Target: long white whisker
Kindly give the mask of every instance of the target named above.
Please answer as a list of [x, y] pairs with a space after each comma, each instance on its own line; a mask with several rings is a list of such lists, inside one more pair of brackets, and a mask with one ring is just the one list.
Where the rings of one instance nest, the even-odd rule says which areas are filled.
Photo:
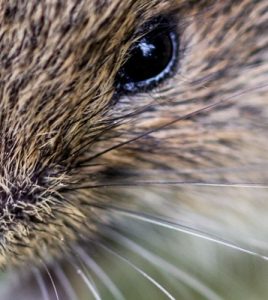
[[263, 255], [256, 252], [237, 245], [233, 243], [214, 236], [205, 232], [186, 226], [173, 222], [162, 219], [161, 218], [145, 214], [146, 213], [138, 213], [130, 210], [124, 209], [109, 205], [94, 204], [90, 203], [90, 205], [100, 209], [104, 209], [120, 215], [140, 221], [148, 223], [170, 229], [196, 237], [227, 247], [243, 253], [249, 254], [253, 256], [257, 257], [266, 261], [268, 261], [268, 256]]
[[71, 263], [75, 269], [77, 273], [82, 279], [92, 294], [95, 299], [96, 300], [102, 300], [99, 294], [99, 293], [94, 285], [88, 278], [85, 274], [75, 263], [71, 261]]
[[40, 270], [38, 270], [35, 266], [34, 268], [33, 266], [32, 271], [34, 275], [38, 285], [41, 292], [41, 293], [43, 300], [50, 300], [50, 299], [46, 285], [41, 273]]
[[147, 250], [136, 243], [130, 240], [121, 234], [116, 232], [109, 228], [109, 237], [112, 236], [123, 245], [127, 247], [128, 249], [137, 253], [148, 261], [153, 265], [159, 267], [175, 277], [185, 284], [192, 288], [204, 296], [209, 300], [224, 300], [212, 290], [195, 277], [180, 269], [171, 264], [152, 252]]
[[75, 247], [74, 251], [76, 251], [81, 258], [85, 263], [96, 275], [103, 283], [108, 289], [114, 297], [117, 300], [123, 300], [125, 299], [121, 292], [119, 290], [107, 275], [93, 259], [81, 248], [77, 246], [78, 247]]
[[124, 262], [140, 274], [153, 284], [156, 287], [164, 294], [166, 295], [168, 299], [172, 300], [176, 300], [176, 298], [169, 293], [164, 287], [149, 275], [141, 269], [135, 265], [130, 261], [121, 255], [117, 253], [103, 244], [99, 242], [95, 242], [95, 243], [108, 252], [112, 254], [122, 261]]
[[145, 180], [143, 181], [121, 182], [104, 182], [100, 184], [92, 185], [83, 185], [71, 188], [69, 190], [90, 189], [104, 188], [113, 187], [122, 188], [126, 187], [131, 188], [135, 188], [143, 186], [156, 186], [160, 185], [160, 186], [164, 185], [169, 186], [190, 186], [205, 187], [232, 188], [255, 189], [268, 189], [268, 185], [264, 183], [216, 183], [218, 182], [210, 183], [203, 182], [179, 181], [165, 180], [161, 181], [157, 180], [151, 180], [149, 181]]
[[54, 271], [59, 281], [64, 289], [70, 300], [77, 300], [77, 297], [75, 292], [71, 285], [71, 284], [66, 275], [58, 263], [57, 262], [54, 266]]
[[50, 280], [53, 287], [54, 292], [57, 300], [59, 300], [59, 297], [56, 285], [52, 276], [46, 264], [42, 261], [42, 264], [45, 270], [48, 275]]

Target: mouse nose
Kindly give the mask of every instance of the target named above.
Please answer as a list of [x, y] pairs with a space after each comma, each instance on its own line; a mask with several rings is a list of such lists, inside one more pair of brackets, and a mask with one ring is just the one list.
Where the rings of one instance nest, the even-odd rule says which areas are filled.
[[26, 183], [21, 184], [8, 182], [5, 183], [0, 180], [0, 219], [8, 216], [11, 220], [14, 216], [16, 218], [23, 215], [23, 211], [28, 205], [32, 205], [37, 202], [39, 197], [40, 193], [39, 189], [32, 184], [27, 185]]

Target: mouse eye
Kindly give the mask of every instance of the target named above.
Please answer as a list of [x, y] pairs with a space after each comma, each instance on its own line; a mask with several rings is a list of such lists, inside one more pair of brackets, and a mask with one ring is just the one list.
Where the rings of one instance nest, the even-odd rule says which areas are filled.
[[175, 29], [171, 27], [167, 20], [160, 19], [162, 20], [156, 20], [152, 23], [147, 25], [147, 30], [149, 29], [148, 33], [141, 38], [133, 47], [130, 52], [127, 60], [117, 74], [116, 83], [117, 91], [125, 93], [130, 93], [147, 91], [155, 87], [166, 78], [172, 75], [176, 66], [178, 60], [179, 46], [178, 35]]

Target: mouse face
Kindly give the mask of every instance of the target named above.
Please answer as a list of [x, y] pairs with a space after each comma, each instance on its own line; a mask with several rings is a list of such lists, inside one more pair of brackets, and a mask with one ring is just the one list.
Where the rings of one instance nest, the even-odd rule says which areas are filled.
[[7, 267], [22, 266], [30, 262], [37, 265], [69, 252], [74, 244], [98, 239], [103, 225], [111, 224], [110, 210], [149, 212], [186, 224], [194, 220], [194, 227], [213, 234], [237, 238], [234, 226], [246, 232], [251, 221], [252, 228], [268, 229], [259, 222], [268, 207], [265, 203], [267, 176], [265, 165], [267, 161], [268, 41], [266, 32], [268, 1], [243, 0], [239, 1], [145, 1], [99, 1], [95, 0], [73, 1], [34, 1], [0, 1], [0, 227], [1, 231], [0, 266]]

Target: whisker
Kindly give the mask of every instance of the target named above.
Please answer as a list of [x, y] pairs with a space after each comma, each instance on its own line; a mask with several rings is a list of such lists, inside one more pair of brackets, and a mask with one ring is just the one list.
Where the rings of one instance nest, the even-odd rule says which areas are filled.
[[119, 242], [133, 252], [135, 252], [148, 261], [153, 265], [160, 268], [160, 269], [164, 270], [178, 279], [182, 282], [195, 290], [205, 297], [209, 300], [224, 300], [207, 286], [199, 280], [192, 275], [176, 267], [159, 256], [147, 250], [133, 241], [127, 238], [121, 234], [110, 228], [106, 226], [106, 230], [109, 232], [108, 237], [114, 236], [115, 240]]
[[93, 259], [81, 248], [77, 246], [78, 247], [75, 247], [74, 251], [76, 251], [80, 257], [85, 263], [96, 275], [103, 283], [108, 289], [114, 297], [115, 299], [119, 300], [123, 300], [125, 299], [121, 292], [119, 290], [112, 281], [107, 275]]
[[48, 275], [52, 285], [55, 295], [57, 300], [59, 300], [59, 297], [56, 285], [54, 280], [46, 264], [42, 261], [42, 264], [45, 270]]
[[50, 300], [50, 299], [46, 285], [42, 275], [40, 271], [35, 266], [34, 268], [33, 266], [32, 271], [34, 275], [39, 288], [40, 289], [43, 300]]
[[124, 262], [140, 274], [153, 284], [156, 287], [164, 294], [166, 295], [168, 299], [172, 300], [176, 300], [175, 297], [170, 294], [162, 285], [149, 275], [141, 269], [135, 265], [128, 259], [119, 254], [105, 245], [99, 242], [94, 241], [95, 244], [99, 245], [99, 246], [115, 256], [119, 259]]
[[[133, 112], [125, 114], [125, 115], [118, 117], [112, 118], [114, 119], [109, 120], [111, 124], [108, 125], [110, 126], [107, 126], [97, 134], [94, 138], [89, 140], [89, 141], [82, 145], [80, 145], [78, 149], [71, 153], [72, 156], [74, 156], [84, 151], [82, 149], [86, 149], [90, 144], [98, 142], [100, 138], [101, 137], [106, 133], [121, 126], [122, 124], [126, 124], [131, 122], [132, 121], [131, 117], [134, 117], [145, 112], [155, 104], [154, 102], [153, 102], [146, 105], [145, 105], [141, 108], [139, 108]], [[75, 167], [78, 167], [85, 162], [89, 160], [91, 161], [91, 158], [83, 160], [78, 161], [78, 162]]]
[[247, 93], [253, 92], [268, 86], [267, 82], [258, 86], [249, 88], [244, 90], [240, 92], [235, 93], [232, 95], [225, 98], [220, 99], [220, 100], [209, 105], [207, 105], [199, 109], [193, 111], [187, 114], [178, 117], [158, 127], [156, 127], [145, 132], [137, 136], [126, 141], [121, 142], [106, 149], [88, 158], [87, 161], [90, 161], [99, 157], [109, 152], [131, 143], [149, 135], [158, 131], [159, 131], [180, 121], [189, 119], [198, 115], [202, 113], [207, 112], [223, 104], [225, 104], [234, 99]]
[[91, 189], [103, 188], [114, 187], [123, 187], [121, 188], [127, 187], [132, 188], [130, 187], [152, 186], [163, 186], [161, 185], [170, 186], [188, 186], [207, 187], [232, 188], [255, 189], [268, 189], [268, 185], [264, 183], [211, 183], [201, 182], [173, 181], [159, 181], [156, 180], [152, 181], [141, 181], [123, 182], [105, 183], [93, 185], [83, 185], [75, 187], [68, 188], [64, 188], [64, 190], [68, 190]]
[[[143, 174], [148, 175], [159, 175], [159, 171], [161, 171], [161, 174], [187, 175], [196, 174], [204, 174], [208, 173], [211, 174], [212, 172], [223, 173], [227, 173], [229, 172], [234, 173], [238, 173], [248, 171], [259, 171], [268, 172], [268, 165], [267, 161], [262, 163], [250, 164], [239, 165], [231, 167], [223, 167], [203, 168], [199, 168], [191, 169], [193, 168], [188, 168], [177, 170], [176, 170], [172, 168], [168, 169], [160, 169], [154, 168], [150, 169], [150, 168], [143, 169]], [[82, 167], [81, 168], [87, 167], [104, 166], [108, 166], [105, 164], [85, 164], [78, 167]], [[134, 170], [128, 170], [128, 173], [132, 176], [139, 175], [140, 177], [141, 173]]]
[[96, 300], [102, 300], [97, 289], [94, 285], [88, 278], [82, 270], [72, 261], [70, 261], [77, 273], [82, 279], [84, 283], [85, 283], [89, 290], [92, 294], [95, 299]]
[[97, 208], [115, 213], [136, 220], [144, 222], [163, 227], [164, 228], [170, 229], [189, 235], [209, 241], [229, 248], [243, 253], [251, 255], [263, 260], [268, 261], [268, 256], [263, 255], [259, 253], [240, 246], [208, 233], [180, 224], [160, 218], [161, 217], [152, 216], [148, 214], [137, 212], [121, 208], [110, 205], [104, 205], [95, 203], [87, 204], [96, 208]]
[[71, 285], [70, 281], [69, 280], [63, 270], [58, 263], [55, 263], [54, 267], [54, 271], [59, 281], [64, 289], [70, 300], [77, 300], [77, 297], [75, 292]]
[[207, 106], [203, 108], [190, 113], [183, 116], [181, 116], [169, 122], [168, 122], [161, 126], [154, 128], [143, 133], [137, 136], [126, 141], [121, 142], [106, 149], [94, 155], [87, 159], [87, 161], [91, 161], [109, 152], [131, 143], [149, 135], [155, 132], [165, 128], [174, 124], [182, 120], [188, 119], [198, 114], [199, 113], [206, 111], [215, 107], [216, 106], [215, 104]]

